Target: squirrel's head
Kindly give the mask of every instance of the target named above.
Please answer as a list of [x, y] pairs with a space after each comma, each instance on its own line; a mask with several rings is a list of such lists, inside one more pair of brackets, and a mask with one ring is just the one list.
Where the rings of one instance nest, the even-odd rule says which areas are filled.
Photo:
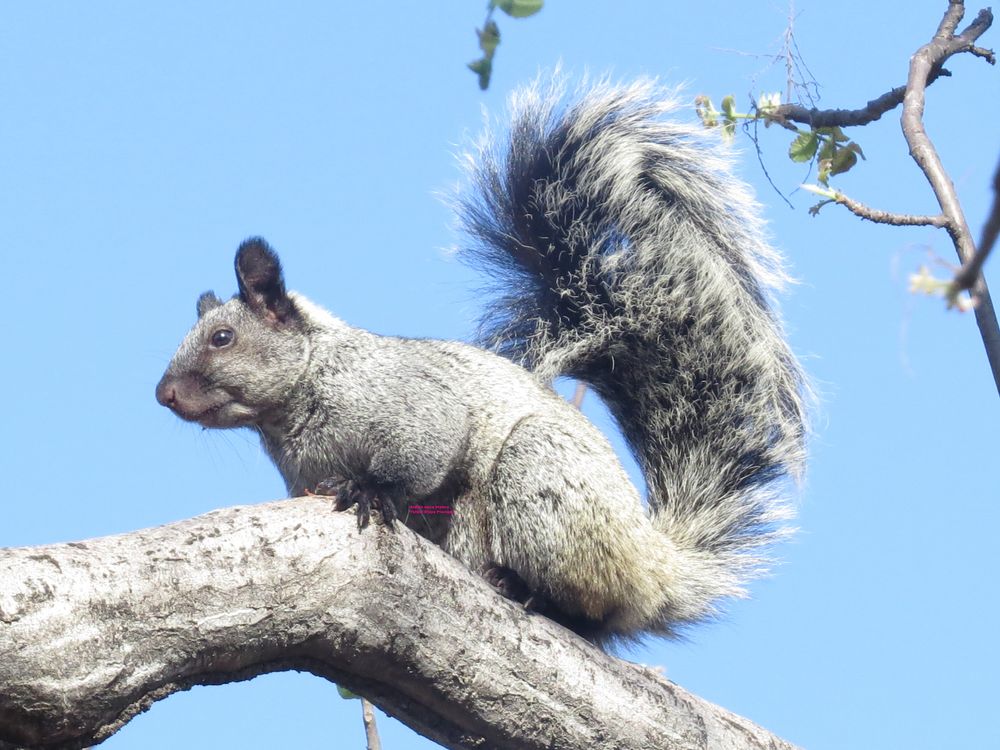
[[232, 427], [262, 424], [280, 411], [307, 366], [309, 345], [302, 316], [285, 288], [280, 262], [277, 255], [262, 238], [251, 238], [241, 244], [236, 255], [235, 264], [239, 293], [224, 303], [210, 291], [203, 294], [197, 300], [198, 320], [179, 347], [156, 389], [156, 400], [184, 419], [197, 422], [206, 427]]

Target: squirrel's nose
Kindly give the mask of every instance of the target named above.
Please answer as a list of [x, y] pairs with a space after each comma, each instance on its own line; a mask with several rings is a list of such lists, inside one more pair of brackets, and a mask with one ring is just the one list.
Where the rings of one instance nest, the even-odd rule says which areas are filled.
[[169, 408], [173, 408], [176, 402], [177, 393], [175, 379], [169, 375], [165, 375], [159, 382], [156, 388], [156, 398], [159, 404]]

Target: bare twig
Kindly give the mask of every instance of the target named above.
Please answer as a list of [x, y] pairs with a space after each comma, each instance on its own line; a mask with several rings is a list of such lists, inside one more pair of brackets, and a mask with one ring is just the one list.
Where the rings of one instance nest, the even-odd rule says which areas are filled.
[[[794, 206], [787, 196], [783, 193], [774, 181], [770, 174], [764, 159], [763, 152], [758, 136], [758, 132], [760, 120], [755, 118], [752, 122], [752, 128], [750, 122], [745, 122], [743, 126], [744, 131], [754, 144], [756, 156], [762, 172], [774, 191], [786, 204], [790, 208], [794, 209]], [[788, 123], [779, 122], [780, 125], [795, 132], [798, 132], [796, 127]]]
[[872, 208], [853, 199], [836, 190], [834, 201], [844, 206], [850, 211], [861, 218], [874, 222], [898, 226], [932, 226], [941, 228], [947, 226], [947, 218], [941, 214], [932, 216], [922, 215], [898, 214]]
[[362, 697], [361, 702], [363, 710], [363, 720], [366, 732], [367, 750], [381, 750], [381, 744], [377, 728], [373, 704], [366, 699]]
[[[906, 86], [899, 86], [868, 102], [865, 107], [858, 109], [828, 109], [822, 110], [789, 103], [778, 106], [770, 114], [777, 122], [790, 121], [808, 125], [813, 128], [863, 126], [877, 120], [903, 102]], [[931, 74], [927, 82], [928, 85], [941, 76], [951, 76], [950, 72], [938, 66]]]
[[949, 7], [941, 21], [934, 37], [935, 40], [949, 40], [953, 36], [958, 24], [964, 16], [964, 0], [949, 0]]
[[979, 278], [983, 264], [990, 253], [1000, 232], [1000, 161], [997, 167], [993, 180], [994, 197], [992, 206], [983, 229], [977, 252], [957, 273], [952, 283], [954, 293], [972, 289]]
[[784, 35], [784, 49], [786, 80], [786, 92], [785, 101], [791, 101], [793, 97], [794, 81], [793, 77], [794, 65], [794, 55], [791, 41], [794, 39], [794, 24], [795, 20], [794, 5], [794, 0], [789, 0], [789, 6], [788, 19]]
[[[971, 262], [975, 255], [975, 246], [955, 190], [925, 129], [922, 120], [927, 82], [931, 73], [953, 55], [962, 52], [982, 52], [974, 43], [992, 24], [993, 16], [989, 9], [981, 10], [974, 21], [958, 35], [954, 33], [964, 14], [963, 0], [949, 0], [949, 6], [933, 39], [918, 50], [911, 58], [901, 121], [902, 130], [912, 156], [930, 183], [947, 222], [946, 227], [963, 264]], [[980, 273], [977, 280], [971, 287], [977, 302], [975, 313], [997, 388], [1000, 390], [1000, 330], [985, 280]], [[987, 59], [993, 62], [991, 53]]]

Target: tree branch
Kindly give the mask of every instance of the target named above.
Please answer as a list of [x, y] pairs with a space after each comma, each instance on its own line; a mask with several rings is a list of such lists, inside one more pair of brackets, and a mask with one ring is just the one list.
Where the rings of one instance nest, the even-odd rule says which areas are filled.
[[[1000, 197], [995, 198], [994, 206], [983, 232], [983, 247], [977, 252], [954, 188], [923, 126], [922, 119], [926, 88], [940, 76], [951, 74], [942, 66], [952, 55], [964, 52], [983, 58], [991, 64], [996, 62], [994, 52], [974, 44], [991, 25], [994, 18], [989, 8], [981, 10], [974, 21], [960, 33], [955, 32], [965, 12], [963, 0], [949, 0], [949, 5], [932, 39], [912, 56], [907, 83], [869, 101], [864, 108], [852, 110], [840, 109], [819, 110], [792, 104], [781, 105], [770, 110], [766, 116], [787, 128], [794, 121], [815, 128], [838, 126], [843, 127], [868, 125], [903, 102], [902, 128], [912, 156], [929, 181], [942, 210], [939, 216], [911, 216], [875, 210], [838, 193], [831, 198], [862, 218], [878, 222], [899, 225], [925, 224], [947, 228], [962, 264], [949, 289], [951, 300], [963, 290], [971, 290], [975, 303], [975, 314], [996, 386], [1000, 393], [1000, 330], [990, 294], [982, 273], [982, 267], [996, 239], [1000, 221]], [[1000, 192], [1000, 165], [993, 189]]]
[[[909, 73], [901, 118], [901, 126], [912, 156], [930, 183], [947, 222], [946, 227], [962, 263], [969, 263], [975, 255], [975, 246], [955, 190], [923, 125], [922, 119], [927, 81], [932, 70], [957, 53], [978, 51], [974, 43], [992, 24], [993, 17], [989, 9], [981, 10], [974, 21], [958, 35], [953, 34], [964, 14], [964, 3], [960, 0], [949, 0], [949, 6], [933, 39], [922, 47], [911, 57]], [[971, 289], [977, 300], [975, 314], [996, 385], [1000, 392], [1000, 330], [985, 279], [980, 274]]]
[[896, 226], [924, 226], [945, 227], [947, 220], [943, 215], [921, 215], [899, 214], [873, 208], [851, 198], [839, 191], [833, 191], [835, 195], [834, 201], [844, 206], [858, 217], [869, 221]]
[[[868, 101], [865, 107], [858, 109], [825, 109], [809, 108], [790, 103], [779, 105], [767, 114], [782, 123], [789, 121], [807, 125], [812, 128], [864, 126], [880, 119], [882, 115], [894, 109], [903, 102], [906, 85], [894, 88], [878, 97]], [[927, 80], [928, 85], [942, 76], [951, 76], [950, 72], [938, 66]]]
[[760, 748], [787, 750], [792, 747], [749, 722], [697, 698], [648, 669], [609, 656], [550, 621], [499, 597], [486, 583], [435, 546], [404, 527], [391, 531], [376, 525], [358, 533], [353, 513], [333, 513], [327, 500], [308, 498], [217, 511], [171, 525], [83, 542], [0, 551], [0, 748], [79, 748], [102, 741], [157, 700], [197, 684], [222, 684], [278, 670], [299, 669], [326, 677], [366, 697], [425, 736], [449, 748], [522, 748], [576, 747], [677, 749]]
[[953, 286], [956, 293], [962, 291], [973, 289], [980, 277], [983, 265], [995, 245], [1000, 229], [1000, 162], [998, 162], [992, 184], [994, 196], [990, 211], [983, 228], [978, 248], [974, 256], [965, 262], [953, 280]]
[[[909, 79], [906, 85], [896, 87], [876, 98], [869, 100], [864, 108], [856, 109], [825, 109], [809, 108], [790, 103], [777, 106], [769, 112], [769, 116], [782, 124], [790, 121], [810, 126], [812, 128], [865, 126], [875, 121], [904, 102], [905, 95], [910, 85]], [[967, 52], [985, 59], [992, 64], [996, 63], [993, 51], [978, 47], [970, 43], [933, 62], [927, 70], [923, 85], [928, 86], [942, 76], [951, 76], [950, 72], [942, 67], [947, 58], [956, 52]], [[935, 39], [950, 40], [964, 13], [964, 3], [952, 1], [935, 34]], [[992, 17], [988, 9], [980, 12], [979, 17], [960, 37], [970, 32], [975, 34], [970, 41], [974, 41], [991, 25]]]
[[381, 750], [381, 744], [377, 728], [374, 711], [374, 706], [366, 699], [362, 698], [361, 702], [363, 710], [363, 721], [366, 737], [367, 750]]

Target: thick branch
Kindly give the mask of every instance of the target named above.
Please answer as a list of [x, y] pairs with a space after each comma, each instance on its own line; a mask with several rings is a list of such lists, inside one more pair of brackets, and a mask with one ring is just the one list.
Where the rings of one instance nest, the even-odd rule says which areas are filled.
[[949, 0], [949, 6], [944, 15], [935, 34], [934, 39], [944, 41], [949, 41], [953, 36], [958, 25], [964, 16], [964, 0]]
[[[933, 39], [917, 51], [911, 58], [901, 124], [912, 157], [924, 173], [931, 185], [942, 211], [948, 222], [946, 226], [962, 263], [969, 263], [975, 255], [975, 246], [956, 192], [924, 127], [922, 119], [927, 81], [932, 70], [957, 52], [976, 52], [975, 42], [992, 24], [993, 17], [989, 9], [981, 10], [974, 21], [957, 36], [954, 32], [964, 13], [964, 4], [959, 0], [950, 0], [949, 6]], [[981, 275], [972, 288], [978, 302], [975, 313], [997, 388], [1000, 390], [1000, 330], [985, 280]]]
[[499, 597], [487, 584], [436, 547], [404, 527], [392, 532], [376, 525], [358, 533], [353, 514], [331, 512], [327, 501], [311, 498], [223, 510], [167, 526], [78, 543], [0, 551], [0, 747], [79, 748], [104, 740], [152, 702], [194, 685], [232, 682], [275, 670], [299, 669], [332, 679], [365, 696], [418, 731], [449, 748], [764, 748], [778, 750], [791, 747], [753, 724], [693, 696], [647, 669], [610, 657], [551, 622]]

